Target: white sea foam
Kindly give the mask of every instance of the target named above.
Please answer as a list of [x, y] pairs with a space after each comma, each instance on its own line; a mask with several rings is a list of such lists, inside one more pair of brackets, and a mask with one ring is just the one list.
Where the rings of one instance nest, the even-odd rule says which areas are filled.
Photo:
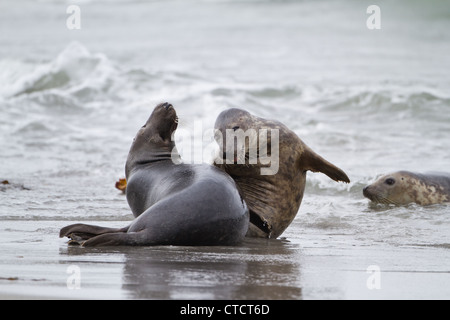
[[48, 62], [38, 63], [23, 62], [9, 59], [0, 61], [1, 74], [4, 76], [0, 79], [2, 86], [0, 93], [3, 97], [10, 97], [43, 92], [59, 92], [63, 91], [69, 94], [82, 96], [87, 91], [108, 92], [112, 81], [118, 72], [105, 55], [98, 53], [92, 54], [83, 45], [78, 42], [71, 42], [56, 58]]

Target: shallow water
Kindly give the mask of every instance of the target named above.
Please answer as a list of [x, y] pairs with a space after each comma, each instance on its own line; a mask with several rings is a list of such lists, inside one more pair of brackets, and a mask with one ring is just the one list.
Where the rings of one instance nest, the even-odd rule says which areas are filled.
[[[449, 205], [392, 207], [370, 205], [362, 195], [362, 188], [382, 174], [401, 169], [413, 171], [447, 171], [450, 158], [450, 78], [447, 71], [450, 66], [450, 6], [444, 1], [412, 1], [381, 2], [382, 30], [366, 29], [367, 5], [359, 2], [229, 1], [166, 1], [162, 2], [116, 1], [106, 4], [101, 1], [81, 2], [82, 30], [66, 29], [67, 5], [54, 1], [17, 1], [0, 4], [0, 92], [0, 179], [11, 183], [0, 187], [0, 297], [202, 299], [442, 298], [450, 298], [450, 226]], [[179, 140], [211, 128], [217, 115], [228, 107], [240, 107], [264, 117], [276, 118], [295, 131], [311, 148], [346, 171], [352, 181], [349, 185], [337, 184], [321, 174], [309, 174], [304, 200], [296, 219], [279, 240], [250, 240], [238, 247], [198, 248], [172, 247], [103, 249], [74, 249], [57, 237], [59, 228], [76, 221], [110, 226], [125, 226], [132, 218], [124, 196], [114, 189], [115, 180], [124, 176], [124, 164], [133, 136], [159, 101], [171, 101], [180, 116]], [[67, 268], [70, 264], [80, 266], [81, 290], [67, 290]], [[381, 269], [381, 289], [369, 290], [367, 267], [375, 265]], [[208, 161], [199, 146], [181, 151], [184, 158]]]

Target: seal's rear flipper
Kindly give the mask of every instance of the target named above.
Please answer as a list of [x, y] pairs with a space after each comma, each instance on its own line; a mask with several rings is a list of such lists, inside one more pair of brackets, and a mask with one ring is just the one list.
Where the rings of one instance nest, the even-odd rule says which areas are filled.
[[340, 169], [317, 154], [309, 148], [305, 146], [305, 149], [300, 158], [301, 167], [314, 172], [320, 172], [325, 174], [332, 179], [336, 181], [340, 181], [348, 183], [350, 182], [350, 180], [343, 170]]
[[147, 243], [144, 230], [139, 232], [121, 233], [109, 233], [100, 235], [92, 238], [80, 244], [84, 247], [103, 246], [127, 246], [146, 245], [150, 245], [153, 243]]
[[121, 228], [110, 228], [84, 224], [74, 224], [65, 227], [60, 230], [60, 237], [67, 237], [71, 239], [70, 243], [80, 243], [80, 241], [87, 240], [96, 236], [103, 234], [110, 233], [127, 232], [129, 227]]

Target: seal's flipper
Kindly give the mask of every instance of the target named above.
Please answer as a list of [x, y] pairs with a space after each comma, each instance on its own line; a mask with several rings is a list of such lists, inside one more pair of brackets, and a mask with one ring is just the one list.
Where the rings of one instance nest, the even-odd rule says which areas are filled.
[[80, 244], [84, 247], [103, 246], [127, 246], [146, 245], [150, 245], [153, 243], [147, 243], [145, 234], [144, 230], [139, 232], [121, 233], [109, 233], [100, 235], [92, 238]]
[[348, 183], [350, 182], [350, 180], [343, 170], [340, 169], [317, 154], [309, 148], [305, 146], [304, 152], [301, 155], [300, 161], [301, 167], [307, 170], [314, 172], [320, 172], [325, 174], [332, 179], [336, 181], [340, 181]]
[[99, 235], [109, 233], [127, 232], [129, 227], [121, 228], [109, 228], [91, 225], [83, 224], [74, 224], [65, 227], [60, 230], [60, 237], [66, 237], [70, 238], [75, 241], [78, 242], [82, 240], [86, 240]]

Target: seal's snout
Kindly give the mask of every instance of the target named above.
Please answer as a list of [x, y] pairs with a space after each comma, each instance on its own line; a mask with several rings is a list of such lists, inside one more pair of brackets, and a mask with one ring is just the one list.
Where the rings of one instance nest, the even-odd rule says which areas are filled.
[[165, 108], [165, 110], [170, 110], [168, 109], [173, 108], [172, 104], [171, 104], [167, 102], [166, 102], [161, 105], [161, 106]]
[[372, 194], [370, 190], [370, 186], [367, 186], [363, 188], [363, 195], [367, 198], [371, 200], [373, 199], [373, 198]]

